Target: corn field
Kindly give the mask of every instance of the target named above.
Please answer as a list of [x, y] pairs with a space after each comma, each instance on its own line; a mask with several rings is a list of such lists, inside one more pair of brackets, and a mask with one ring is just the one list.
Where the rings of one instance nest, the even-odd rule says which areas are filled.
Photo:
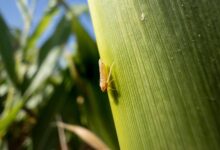
[[[83, 150], [92, 149], [104, 150], [108, 149], [137, 150], [220, 150], [220, 145], [220, 14], [220, 1], [216, 0], [207, 1], [179, 0], [88, 0], [88, 3], [72, 3], [68, 0], [48, 0], [48, 4], [40, 20], [33, 27], [35, 20], [33, 8], [37, 8], [37, 0], [14, 0], [23, 21], [22, 29], [10, 26], [7, 22], [7, 18], [0, 12], [0, 138], [0, 149], [7, 150], [26, 149], [30, 150], [71, 149]], [[88, 28], [94, 28], [95, 37]], [[83, 20], [84, 18], [92, 24], [86, 24]], [[44, 37], [49, 29], [51, 33]]]

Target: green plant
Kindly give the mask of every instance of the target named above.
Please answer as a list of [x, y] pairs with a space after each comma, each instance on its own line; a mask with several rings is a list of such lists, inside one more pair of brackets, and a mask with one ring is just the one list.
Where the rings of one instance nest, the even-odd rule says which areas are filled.
[[165, 149], [196, 149], [203, 150], [214, 149], [216, 150], [220, 148], [220, 121], [219, 117], [220, 103], [220, 79], [219, 75], [220, 67], [220, 58], [219, 31], [220, 21], [219, 17], [220, 11], [220, 4], [218, 0], [209, 1], [195, 1], [191, 0], [187, 1], [173, 0], [166, 1], [162, 0], [114, 0], [110, 1], [96, 0], [89, 0], [89, 4], [100, 54], [103, 62], [108, 66], [114, 62], [112, 77], [114, 83], [110, 86], [117, 90], [109, 92], [110, 103], [121, 149], [148, 149], [152, 150]]
[[[33, 19], [29, 5], [22, 0], [16, 1], [20, 7], [24, 20], [25, 30], [14, 29], [12, 33], [0, 14], [0, 84], [0, 108], [1, 112], [0, 125], [0, 135], [2, 139], [0, 143], [1, 148], [6, 147], [9, 149], [58, 149], [59, 145], [59, 141], [55, 119], [55, 115], [60, 115], [64, 122], [86, 127], [102, 139], [107, 145], [113, 149], [118, 149], [118, 144], [107, 96], [98, 89], [98, 73], [97, 64], [99, 58], [95, 41], [91, 37], [86, 31], [79, 18], [81, 14], [88, 13], [86, 5], [76, 5], [69, 7], [64, 2], [51, 0], [46, 11], [34, 31], [30, 33], [30, 29]], [[80, 149], [87, 146], [87, 144], [78, 139], [75, 135], [66, 134], [70, 148]], [[54, 23], [53, 19], [58, 16], [61, 16], [52, 34], [39, 47], [39, 44], [45, 31]], [[71, 47], [74, 52], [69, 52], [67, 45], [69, 39], [74, 36], [76, 39]], [[63, 14], [61, 10], [64, 5], [66, 9]]]

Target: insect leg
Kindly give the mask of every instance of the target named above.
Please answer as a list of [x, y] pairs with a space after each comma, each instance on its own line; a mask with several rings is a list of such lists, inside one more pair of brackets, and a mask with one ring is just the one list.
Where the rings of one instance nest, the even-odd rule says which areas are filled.
[[112, 70], [114, 63], [114, 61], [110, 67], [110, 69], [107, 80], [107, 83], [109, 83], [110, 78]]

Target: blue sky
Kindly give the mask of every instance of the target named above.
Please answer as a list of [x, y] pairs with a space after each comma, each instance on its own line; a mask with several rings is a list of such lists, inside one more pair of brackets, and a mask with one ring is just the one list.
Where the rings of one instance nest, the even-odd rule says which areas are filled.
[[6, 21], [11, 27], [15, 27], [20, 28], [23, 26], [22, 19], [20, 15], [17, 7], [16, 4], [15, 0], [1, 0], [0, 3], [0, 11], [1, 15], [3, 15], [6, 20]]
[[[10, 28], [16, 28], [23, 29], [23, 21], [16, 3], [16, 0], [0, 0], [0, 13], [5, 19]], [[36, 8], [34, 14], [33, 24], [31, 28], [31, 31], [33, 31], [36, 26], [43, 15], [44, 12], [48, 5], [48, 1], [50, 0], [36, 0]], [[90, 16], [89, 16], [85, 14], [80, 17], [80, 19], [81, 21], [91, 36], [94, 38], [94, 34], [91, 22]], [[55, 28], [56, 24], [59, 20], [61, 15], [57, 15], [59, 16], [55, 17], [54, 21], [48, 29], [46, 33], [43, 35], [42, 40], [41, 40], [39, 45], [40, 45], [48, 38]], [[87, 0], [66, 0], [67, 3], [72, 5], [77, 4], [87, 4]], [[73, 41], [74, 39], [70, 39], [70, 41], [72, 44], [71, 40]], [[32, 0], [28, 0], [30, 1]]]
[[[9, 25], [12, 27], [22, 28], [23, 24], [21, 16], [16, 4], [16, 0], [0, 0], [0, 12], [4, 17]], [[42, 16], [44, 11], [48, 4], [48, 1], [50, 0], [35, 0], [37, 1], [36, 6], [36, 10], [34, 14], [34, 23], [39, 21]], [[72, 4], [82, 3], [87, 4], [87, 0], [66, 0], [67, 3]]]

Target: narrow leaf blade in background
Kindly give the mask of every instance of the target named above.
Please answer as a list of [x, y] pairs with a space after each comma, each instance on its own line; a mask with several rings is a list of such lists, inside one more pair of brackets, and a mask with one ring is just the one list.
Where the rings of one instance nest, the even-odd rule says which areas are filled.
[[[75, 33], [78, 46], [77, 52], [73, 63], [79, 64], [83, 64], [83, 70], [85, 67], [85, 70], [79, 71], [81, 76], [80, 77], [84, 84], [79, 87], [82, 93], [86, 100], [85, 104], [86, 108], [86, 112], [89, 119], [88, 122], [89, 129], [93, 131], [105, 141], [111, 149], [119, 149], [117, 137], [114, 124], [112, 117], [111, 111], [109, 107], [109, 103], [107, 100], [107, 96], [103, 94], [100, 90], [98, 86], [99, 77], [98, 64], [99, 54], [98, 56], [97, 46], [94, 40], [85, 29], [77, 16], [72, 12], [73, 17], [72, 18], [72, 29], [73, 33]], [[89, 78], [85, 81], [84, 78]], [[89, 82], [85, 82], [89, 80]]]
[[37, 43], [40, 38], [51, 23], [53, 19], [57, 14], [58, 10], [56, 7], [53, 7], [46, 11], [44, 15], [38, 24], [36, 28], [29, 38], [28, 39], [28, 40], [24, 48], [24, 53], [27, 54], [29, 50], [30, 52], [34, 51], [30, 49], [36, 49]]
[[72, 132], [81, 138], [82, 140], [95, 149], [105, 150], [109, 150], [110, 148], [98, 137], [93, 133], [87, 129], [83, 127], [75, 125], [66, 124], [62, 122], [57, 122], [57, 126], [61, 128], [63, 128]]
[[55, 48], [51, 50], [47, 57], [37, 72], [32, 81], [27, 89], [27, 90], [24, 95], [28, 97], [34, 93], [35, 93], [38, 88], [49, 78], [53, 71], [56, 65], [61, 51], [61, 47], [55, 47]]
[[71, 30], [70, 21], [66, 15], [63, 15], [60, 20], [57, 26], [56, 25], [56, 30], [54, 32], [43, 44], [39, 51], [38, 60], [38, 66], [40, 66], [50, 51], [50, 50], [56, 46], [62, 45], [63, 44], [67, 41], [69, 36], [70, 36], [71, 32]]
[[16, 65], [15, 55], [16, 49], [13, 47], [11, 39], [12, 39], [8, 28], [6, 23], [5, 23], [4, 19], [0, 14], [0, 54], [6, 70], [9, 77], [13, 84], [18, 88], [19, 84], [20, 84], [19, 81]]

